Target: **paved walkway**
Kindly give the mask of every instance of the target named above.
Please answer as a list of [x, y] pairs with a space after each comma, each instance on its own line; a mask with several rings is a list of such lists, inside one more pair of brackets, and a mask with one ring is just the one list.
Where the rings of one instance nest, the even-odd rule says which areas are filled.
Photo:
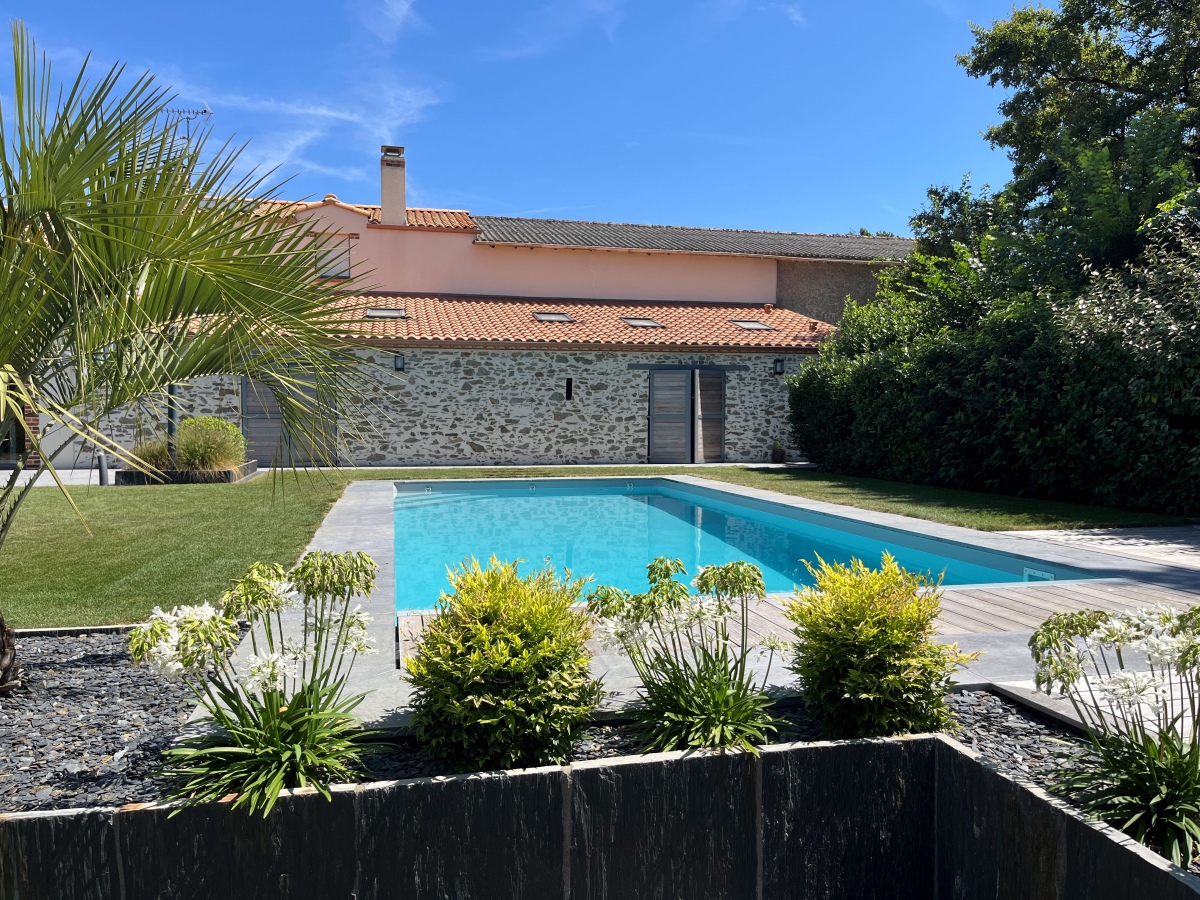
[[1200, 526], [1154, 528], [1128, 528], [1093, 530], [1025, 531], [1007, 533], [1065, 545], [1097, 550], [1114, 555], [1192, 569], [1200, 570]]
[[[1073, 532], [1071, 540], [1059, 540], [1057, 534], [1023, 532], [992, 534], [883, 513], [860, 510], [685, 476], [670, 477], [695, 486], [739, 493], [750, 500], [766, 500], [824, 514], [917, 532], [931, 538], [969, 543], [1095, 572], [1103, 578], [1081, 582], [1036, 582], [945, 589], [938, 629], [944, 640], [957, 642], [963, 650], [985, 650], [985, 654], [959, 674], [958, 681], [963, 685], [1003, 684], [1016, 693], [1026, 692], [1034, 673], [1026, 644], [1032, 631], [1052, 612], [1091, 608], [1126, 609], [1160, 602], [1182, 609], [1200, 601], [1200, 568], [1179, 564], [1181, 554], [1171, 549], [1193, 535], [1191, 529], [1162, 529], [1166, 539], [1156, 542], [1154, 529], [1141, 529], [1122, 546], [1138, 549], [1138, 555], [1112, 553], [1111, 533]], [[380, 653], [359, 660], [350, 690], [372, 691], [359, 711], [364, 722], [374, 727], [395, 728], [406, 725], [409, 688], [397, 668], [398, 659], [409, 652], [429, 613], [415, 612], [394, 618], [395, 577], [392, 486], [389, 481], [353, 482], [319, 528], [309, 549], [368, 551], [381, 565], [376, 591], [363, 604], [374, 615], [373, 636]], [[609, 692], [601, 709], [617, 709], [632, 696], [637, 684], [627, 659], [594, 646], [593, 668]], [[786, 636], [791, 630], [782, 610], [787, 595], [772, 595], [753, 612], [752, 629], [757, 637], [772, 631]], [[792, 674], [776, 660], [769, 683], [782, 689], [790, 686]], [[401, 578], [403, 571], [403, 548], [399, 549]]]

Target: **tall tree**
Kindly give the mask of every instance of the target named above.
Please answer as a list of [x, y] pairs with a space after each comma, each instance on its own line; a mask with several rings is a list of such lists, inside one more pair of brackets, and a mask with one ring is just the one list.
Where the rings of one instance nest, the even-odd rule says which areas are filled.
[[[319, 451], [334, 446], [330, 429], [336, 414], [362, 405], [370, 375], [333, 335], [341, 288], [315, 278], [327, 240], [283, 215], [261, 178], [235, 176], [236, 149], [206, 150], [206, 134], [185, 141], [167, 107], [172, 97], [148, 75], [128, 80], [119, 66], [90, 82], [86, 62], [75, 78], [59, 85], [20, 22], [13, 26], [14, 81], [0, 110], [0, 414], [25, 429], [25, 448], [0, 485], [0, 550], [34, 480], [21, 478], [36, 453], [40, 470], [54, 474], [55, 449], [25, 422], [28, 409], [55, 431], [79, 438], [133, 466], [146, 467], [104, 433], [104, 416], [136, 400], [163, 409], [168, 386], [215, 375], [249, 376], [267, 387], [278, 401], [284, 432]], [[15, 661], [7, 650], [0, 618], [0, 690], [14, 681]]]
[[1135, 257], [1144, 243], [1143, 224], [1164, 210], [1195, 203], [1200, 177], [1200, 5], [1193, 0], [1063, 0], [1058, 9], [1035, 6], [1015, 10], [1010, 18], [974, 28], [975, 46], [958, 59], [968, 73], [1010, 90], [999, 108], [1005, 119], [986, 132], [993, 145], [1008, 149], [1015, 175], [1006, 191], [1025, 218], [1023, 228], [1033, 246], [1031, 252], [1044, 256], [1071, 287], [1083, 280], [1084, 260], [1095, 266], [1125, 263]]

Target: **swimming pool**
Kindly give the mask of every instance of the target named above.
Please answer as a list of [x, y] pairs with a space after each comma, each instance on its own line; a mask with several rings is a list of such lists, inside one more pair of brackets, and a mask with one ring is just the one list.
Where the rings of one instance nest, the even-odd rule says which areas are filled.
[[446, 570], [469, 557], [525, 561], [527, 572], [548, 560], [558, 568], [594, 577], [597, 582], [636, 591], [645, 590], [646, 564], [657, 556], [680, 557], [692, 575], [699, 566], [745, 560], [761, 568], [768, 591], [784, 591], [812, 582], [802, 560], [848, 563], [854, 557], [876, 566], [886, 549], [907, 569], [944, 575], [944, 584], [953, 585], [1089, 578], [1091, 573], [1015, 555], [665, 479], [590, 478], [505, 481], [450, 481], [396, 482], [395, 503], [396, 603], [399, 610], [429, 609], [448, 586]]

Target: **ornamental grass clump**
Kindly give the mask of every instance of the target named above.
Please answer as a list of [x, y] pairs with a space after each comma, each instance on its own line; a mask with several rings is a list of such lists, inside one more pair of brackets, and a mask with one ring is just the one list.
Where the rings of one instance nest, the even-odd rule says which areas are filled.
[[176, 462], [179, 469], [194, 471], [216, 471], [234, 468], [245, 461], [245, 439], [238, 427], [232, 423], [210, 416], [202, 416], [184, 420], [179, 426], [176, 447]]
[[1055, 791], [1070, 798], [1087, 813], [1120, 830], [1184, 867], [1196, 858], [1200, 845], [1200, 607], [1181, 613], [1162, 606], [1121, 613], [1096, 610], [1052, 615], [1031, 637], [1029, 644], [1037, 669], [1036, 684], [1042, 690], [1067, 696], [1091, 738], [1089, 751], [1063, 768], [1053, 783]]
[[154, 438], [142, 442], [134, 446], [131, 451], [133, 456], [150, 466], [161, 471], [171, 468], [171, 462], [170, 451], [166, 439]]
[[[196, 802], [237, 795], [233, 805], [268, 814], [282, 790], [312, 786], [328, 799], [330, 784], [351, 781], [363, 775], [361, 731], [352, 713], [366, 695], [342, 696], [357, 655], [374, 652], [366, 631], [371, 618], [353, 600], [372, 591], [378, 565], [366, 554], [313, 551], [286, 575], [281, 566], [255, 563], [217, 603], [177, 607], [166, 613], [156, 607], [149, 621], [130, 632], [129, 651], [135, 662], [151, 667], [164, 677], [185, 682], [210, 718], [201, 732], [164, 751], [168, 759], [161, 772], [171, 781], [170, 797]], [[231, 655], [241, 636], [241, 621], [249, 624], [250, 655], [235, 668]], [[283, 611], [294, 609], [303, 613], [285, 627]]]
[[569, 571], [560, 579], [549, 565], [523, 578], [516, 563], [500, 562], [493, 557], [486, 569], [472, 558], [448, 575], [454, 592], [439, 597], [437, 615], [426, 624], [413, 653], [404, 662], [413, 689], [412, 722], [418, 738], [434, 755], [463, 771], [534, 766], [565, 761], [580, 727], [599, 703], [601, 685], [589, 675], [590, 654], [585, 644], [593, 632], [588, 614], [578, 604], [588, 579], [572, 580]]
[[818, 557], [819, 567], [806, 564], [816, 583], [802, 590], [785, 607], [796, 637], [793, 671], [799, 676], [806, 710], [815, 717], [828, 737], [861, 738], [944, 730], [952, 720], [945, 697], [955, 667], [978, 656], [961, 653], [956, 646], [933, 642], [934, 624], [940, 610], [940, 580], [906, 571], [885, 551], [880, 568], [872, 569], [856, 558], [848, 565], [827, 563]]
[[[701, 568], [693, 583], [699, 593], [694, 595], [674, 576], [687, 574], [682, 561], [659, 557], [647, 566], [650, 591], [636, 595], [611, 587], [596, 588], [588, 603], [608, 641], [618, 646], [628, 655], [642, 684], [638, 696], [630, 710], [639, 739], [646, 750], [663, 751], [697, 748], [729, 749], [738, 748], [754, 752], [779, 726], [769, 710], [772, 701], [765, 689], [777, 644], [769, 640], [759, 645], [752, 644], [748, 629], [749, 604], [766, 596], [761, 571], [745, 561]], [[764, 652], [769, 654], [766, 670], [760, 679], [751, 667], [752, 657]]]

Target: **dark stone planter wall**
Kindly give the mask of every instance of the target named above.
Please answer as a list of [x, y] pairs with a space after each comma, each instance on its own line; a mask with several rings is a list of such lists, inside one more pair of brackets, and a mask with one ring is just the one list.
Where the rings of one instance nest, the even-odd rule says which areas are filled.
[[990, 771], [955, 743], [938, 736], [895, 740], [770, 747], [761, 756], [660, 754], [514, 772], [342, 787], [329, 803], [311, 791], [285, 796], [266, 821], [216, 803], [184, 810], [172, 818], [168, 807], [144, 807], [0, 816], [0, 899], [185, 898], [318, 900], [394, 898], [684, 900], [884, 900], [1020, 900], [1200, 899], [1200, 882], [1110, 830], [1090, 825], [1055, 802]]
[[137, 486], [167, 484], [197, 484], [236, 483], [257, 473], [257, 460], [250, 460], [233, 469], [212, 471], [172, 470], [161, 471], [161, 481], [135, 469], [121, 469], [116, 472], [115, 481], [116, 486]]

